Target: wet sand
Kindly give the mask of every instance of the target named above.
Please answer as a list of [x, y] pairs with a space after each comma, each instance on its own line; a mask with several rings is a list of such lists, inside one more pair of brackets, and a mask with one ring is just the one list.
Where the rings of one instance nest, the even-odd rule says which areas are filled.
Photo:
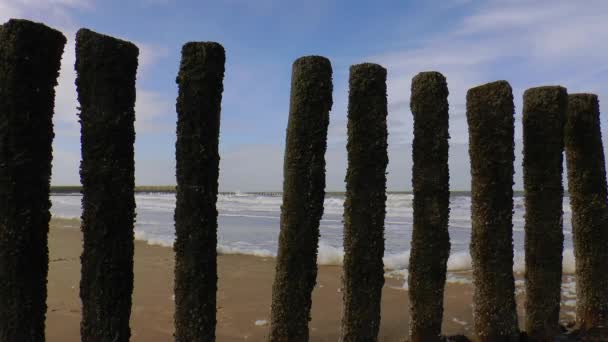
[[[218, 260], [218, 276], [217, 341], [266, 341], [270, 311], [271, 293], [275, 264], [274, 259], [240, 255], [219, 255]], [[135, 241], [135, 279], [131, 320], [132, 341], [173, 341], [173, 278], [174, 256], [171, 248], [150, 245], [141, 241]], [[80, 307], [79, 287], [82, 238], [78, 221], [52, 219], [49, 237], [50, 264], [48, 282], [47, 341], [79, 342]], [[309, 326], [311, 341], [338, 341], [342, 307], [341, 278], [341, 266], [320, 266], [317, 281], [313, 294], [312, 319]], [[382, 298], [382, 317], [379, 341], [403, 341], [407, 338], [409, 321], [408, 293], [403, 288], [403, 279], [387, 277]], [[472, 334], [472, 304], [473, 286], [469, 284], [470, 272], [463, 272], [455, 275], [463, 281], [447, 283], [444, 301], [445, 309], [443, 328], [445, 334]], [[521, 325], [522, 321], [523, 294], [520, 288], [517, 296]], [[572, 319], [562, 310], [564, 320]]]

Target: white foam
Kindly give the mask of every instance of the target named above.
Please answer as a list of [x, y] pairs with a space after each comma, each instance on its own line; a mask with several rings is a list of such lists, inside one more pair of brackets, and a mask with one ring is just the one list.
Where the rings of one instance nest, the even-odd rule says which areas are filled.
[[572, 248], [568, 248], [563, 251], [562, 255], [563, 261], [562, 272], [565, 274], [574, 274], [576, 269], [575, 264], [575, 260], [574, 253]]
[[453, 319], [452, 317], [452, 321], [458, 324], [464, 326], [469, 324], [465, 321], [459, 320], [459, 319], [454, 317]]
[[66, 214], [60, 213], [51, 213], [51, 217], [57, 219], [61, 219], [74, 220], [72, 219], [80, 220], [80, 217], [78, 216]]
[[513, 272], [516, 273], [521, 274], [525, 273], [525, 256], [523, 252], [516, 251], [514, 252], [513, 267]]
[[446, 282], [451, 284], [455, 284], [466, 285], [472, 284], [472, 279], [473, 278], [469, 277], [460, 276], [456, 274], [448, 273], [446, 278]]
[[409, 272], [408, 274], [406, 270], [406, 272], [404, 276], [404, 281], [402, 287], [403, 290], [409, 291], [409, 285], [408, 281], [409, 277]]
[[343, 265], [344, 253], [343, 249], [331, 246], [323, 241], [320, 241], [319, 243], [317, 255], [317, 265]]
[[562, 283], [561, 288], [561, 293], [563, 297], [570, 299], [574, 299], [577, 297], [576, 294], [576, 283], [573, 277], [567, 277], [566, 281]]
[[[269, 257], [276, 255], [276, 249], [282, 200], [282, 196], [265, 196], [256, 194], [236, 193], [236, 194], [219, 194], [217, 205], [219, 217], [218, 236], [220, 244], [217, 251], [224, 254], [239, 254]], [[392, 194], [387, 194], [385, 227], [386, 251], [384, 258], [385, 271], [407, 269], [409, 262], [409, 249], [413, 220], [413, 194]], [[175, 194], [157, 193], [136, 194], [137, 210], [137, 218], [135, 234], [136, 239], [145, 241], [150, 244], [172, 247], [174, 239], [174, 229], [173, 212], [175, 208]], [[447, 262], [447, 269], [452, 272], [472, 270], [472, 262], [468, 250], [471, 226], [471, 197], [465, 194], [450, 197], [450, 217], [449, 224], [452, 246], [452, 252]], [[342, 215], [345, 197], [331, 194], [324, 199], [324, 214], [321, 224], [321, 241], [319, 245], [317, 261], [319, 265], [342, 265], [344, 256], [342, 245], [343, 237]], [[525, 271], [525, 260], [523, 251], [524, 199], [521, 195], [514, 198], [513, 226], [515, 247], [513, 266], [514, 272], [521, 273]], [[78, 194], [54, 195], [50, 197], [53, 205], [51, 209], [54, 218], [79, 219], [82, 196]], [[563, 254], [563, 274], [568, 275], [575, 273], [574, 256], [572, 250], [569, 201], [566, 196], [563, 200], [565, 247]]]
[[450, 255], [447, 262], [447, 267], [448, 271], [461, 271], [470, 270], [472, 267], [472, 260], [470, 255], [468, 251], [464, 252], [457, 252]]
[[222, 245], [218, 245], [217, 250], [218, 254], [239, 255], [248, 255], [260, 257], [273, 257], [276, 255], [270, 251], [262, 249], [245, 249], [229, 246]]
[[410, 251], [405, 251], [405, 252], [394, 254], [385, 255], [383, 259], [384, 266], [385, 270], [397, 270], [406, 269], [409, 265]]
[[254, 322], [255, 326], [266, 326], [268, 323], [268, 321], [266, 320], [257, 320]]
[[402, 269], [398, 270], [390, 270], [386, 272], [385, 272], [384, 276], [390, 278], [407, 279], [409, 274], [408, 270], [406, 269]]
[[165, 238], [154, 236], [142, 230], [136, 229], [134, 233], [135, 238], [136, 240], [145, 241], [146, 243], [150, 245], [154, 245], [166, 247], [172, 247], [173, 245], [173, 239]]

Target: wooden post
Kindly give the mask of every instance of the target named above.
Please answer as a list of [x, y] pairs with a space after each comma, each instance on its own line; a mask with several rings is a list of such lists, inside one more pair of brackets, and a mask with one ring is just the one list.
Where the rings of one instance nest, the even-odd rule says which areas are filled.
[[316, 282], [317, 268], [316, 264], [320, 222], [323, 212], [323, 204], [325, 192], [325, 157], [329, 114], [332, 104], [332, 68], [329, 60], [319, 56], [306, 56], [298, 59], [293, 63], [289, 120], [287, 131], [284, 165], [283, 201], [281, 209], [281, 227], [275, 277], [273, 286], [270, 336], [269, 340], [274, 342], [291, 341], [308, 341], [309, 336], [308, 323], [310, 319], [311, 295]]
[[382, 290], [384, 283], [383, 257], [384, 253], [384, 228], [386, 197], [386, 168], [388, 163], [387, 146], [387, 119], [386, 69], [376, 64], [365, 63], [351, 66], [349, 84], [348, 125], [348, 167], [346, 177], [346, 192], [344, 206], [344, 264], [343, 287], [344, 309], [342, 321], [342, 341], [376, 341], [380, 324], [380, 309]]
[[225, 50], [220, 44], [212, 42], [191, 42], [183, 45], [181, 62], [177, 82], [179, 89], [177, 104], [178, 121], [177, 126], [176, 157], [177, 197], [175, 213], [175, 224], [176, 238], [174, 246], [175, 256], [175, 340], [179, 342], [202, 341], [215, 341], [217, 276], [217, 211], [216, 207], [218, 188], [219, 164], [220, 157], [218, 151], [221, 105], [225, 64]]
[[523, 130], [524, 142], [523, 165], [526, 215], [525, 220], [526, 301], [525, 306], [525, 327], [529, 338], [533, 341], [553, 341], [560, 332], [559, 317], [561, 294], [563, 235], [562, 210], [563, 188], [562, 182], [563, 164], [563, 133], [568, 101], [566, 88], [555, 86], [529, 88], [524, 94], [523, 117]]
[[52, 120], [57, 81], [61, 58], [66, 40], [63, 34], [42, 24], [24, 20], [12, 19], [0, 27], [0, 341], [32, 342], [45, 340], [45, 327], [48, 263], [48, 234], [50, 215], [50, 203], [49, 199], [52, 153], [52, 143], [54, 136]]
[[572, 221], [576, 274], [577, 296], [576, 316], [577, 326], [584, 331], [600, 327], [605, 332], [608, 325], [608, 210], [605, 159], [601, 135], [598, 97], [593, 94], [574, 94], [568, 96], [568, 108], [565, 132], [565, 145], [568, 174], [568, 187], [572, 212]]
[[83, 209], [81, 227], [83, 234], [83, 245], [80, 293], [82, 304], [81, 339], [86, 342], [128, 342], [130, 337], [129, 322], [132, 302], [135, 204], [134, 193], [134, 150], [135, 132], [134, 127], [135, 83], [139, 49], [131, 43], [81, 28], [76, 34], [76, 82], [80, 111], [82, 158], [80, 169], [83, 196], [82, 201]]
[[477, 337], [482, 342], [519, 341], [519, 333], [514, 292], [512, 227], [514, 156], [514, 106], [511, 86], [505, 81], [497, 81], [470, 89], [467, 93], [467, 120], [469, 128], [469, 152], [471, 165], [472, 223], [472, 232], [470, 249], [473, 265], [474, 287], [474, 324]]
[[450, 246], [448, 229], [449, 211], [449, 196], [448, 141], [449, 137], [448, 126], [448, 89], [445, 77], [437, 72], [422, 72], [412, 79], [411, 100], [411, 110], [414, 117], [413, 170], [412, 182], [414, 195], [413, 204], [414, 214], [408, 277], [411, 320], [410, 327], [410, 342], [439, 342], [443, 315], [443, 297]]

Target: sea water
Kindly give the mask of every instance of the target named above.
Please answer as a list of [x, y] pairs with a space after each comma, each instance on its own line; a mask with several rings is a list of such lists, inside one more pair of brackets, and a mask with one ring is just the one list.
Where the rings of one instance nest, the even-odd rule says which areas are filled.
[[[276, 255], [280, 224], [280, 210], [282, 199], [281, 195], [268, 195], [237, 193], [235, 194], [219, 194], [217, 205], [219, 214], [218, 221], [218, 252], [226, 254], [242, 254], [268, 257]], [[384, 263], [387, 271], [401, 271], [402, 275], [406, 275], [409, 257], [410, 243], [413, 223], [412, 194], [392, 194], [388, 193], [386, 205], [385, 236], [385, 252]], [[135, 226], [135, 237], [150, 244], [172, 246], [175, 236], [174, 223], [175, 193], [137, 193], [136, 198], [137, 214]], [[469, 246], [471, 231], [471, 199], [469, 194], [457, 193], [450, 197], [450, 209], [449, 230], [451, 245], [451, 255], [448, 261], [448, 270], [455, 272], [471, 270], [471, 259], [469, 255]], [[318, 263], [326, 265], [340, 265], [343, 258], [343, 213], [344, 195], [326, 195], [324, 203], [324, 213], [320, 226], [320, 239], [318, 253]], [[521, 274], [524, 270], [524, 197], [515, 195], [513, 221], [514, 271]], [[51, 210], [53, 217], [64, 218], [81, 218], [81, 194], [52, 194], [51, 198], [52, 206]], [[574, 274], [574, 258], [572, 250], [571, 217], [569, 198], [565, 196], [563, 202], [563, 225], [564, 237], [563, 270], [565, 274]]]

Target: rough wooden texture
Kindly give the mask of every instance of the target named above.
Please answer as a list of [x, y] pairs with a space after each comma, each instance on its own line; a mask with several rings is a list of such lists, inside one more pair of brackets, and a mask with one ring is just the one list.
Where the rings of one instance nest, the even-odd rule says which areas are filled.
[[568, 174], [568, 186], [572, 211], [572, 220], [574, 251], [576, 259], [577, 301], [576, 316], [578, 329], [589, 330], [593, 328], [608, 327], [608, 207], [604, 152], [601, 136], [598, 97], [592, 94], [575, 94], [568, 97], [568, 108], [565, 132], [565, 145]]
[[332, 68], [329, 60], [319, 56], [308, 56], [297, 59], [293, 64], [292, 75], [290, 109], [287, 131], [284, 166], [283, 201], [281, 209], [281, 225], [275, 278], [273, 286], [270, 335], [269, 341], [308, 341], [309, 336], [308, 323], [310, 319], [311, 295], [316, 282], [317, 268], [316, 264], [320, 221], [323, 214], [323, 204], [325, 192], [325, 157], [329, 119], [329, 112], [333, 103], [332, 96]]
[[519, 334], [514, 295], [512, 221], [513, 204], [514, 120], [514, 106], [511, 86], [505, 81], [497, 81], [470, 89], [467, 93], [467, 120], [469, 128], [469, 151], [471, 166], [471, 190], [472, 232], [470, 250], [472, 259], [475, 290], [474, 295], [474, 325], [478, 340], [486, 342], [519, 341]]
[[54, 136], [52, 120], [56, 85], [61, 57], [67, 39], [61, 33], [42, 24], [21, 20], [12, 19], [0, 27], [0, 341], [44, 341], [47, 290], [48, 256], [47, 242], [50, 204], [49, 196], [52, 154], [52, 143]]
[[410, 106], [414, 119], [413, 164], [412, 170], [413, 200], [413, 227], [408, 277], [411, 321], [410, 326], [410, 342], [440, 342], [443, 311], [443, 297], [450, 246], [448, 227], [449, 211], [448, 126], [448, 89], [445, 77], [437, 72], [423, 72], [414, 77], [412, 81]]
[[561, 294], [563, 235], [562, 206], [563, 192], [562, 178], [563, 168], [563, 133], [568, 102], [568, 96], [565, 88], [557, 86], [548, 86], [526, 89], [523, 98], [523, 135], [524, 139], [523, 166], [525, 198], [525, 245], [526, 279], [525, 326], [529, 341], [552, 341], [560, 332], [559, 317]]
[[76, 34], [76, 83], [80, 108], [82, 159], [80, 167], [80, 177], [83, 188], [81, 229], [83, 233], [83, 245], [80, 293], [82, 305], [81, 337], [84, 342], [111, 342], [129, 341], [130, 335], [129, 321], [132, 301], [135, 203], [134, 196], [134, 148], [135, 134], [134, 127], [135, 83], [139, 49], [131, 43], [107, 36], [82, 28]]
[[223, 82], [225, 67], [225, 50], [220, 44], [213, 42], [191, 42], [183, 45], [181, 62], [177, 81], [179, 88], [177, 103], [178, 116], [176, 150], [177, 199], [175, 213], [176, 240], [174, 245], [175, 257], [175, 340], [181, 342], [206, 341], [215, 341], [217, 276], [217, 211], [216, 206], [218, 190], [219, 163], [220, 159], [218, 150]]
[[384, 252], [384, 228], [386, 193], [386, 168], [388, 163], [387, 148], [387, 119], [386, 69], [378, 65], [366, 63], [351, 66], [349, 84], [348, 123], [348, 167], [346, 177], [346, 192], [344, 206], [344, 251], [343, 297], [344, 305], [342, 324], [342, 341], [376, 341], [380, 324], [380, 306], [381, 292], [384, 282], [383, 258]]

